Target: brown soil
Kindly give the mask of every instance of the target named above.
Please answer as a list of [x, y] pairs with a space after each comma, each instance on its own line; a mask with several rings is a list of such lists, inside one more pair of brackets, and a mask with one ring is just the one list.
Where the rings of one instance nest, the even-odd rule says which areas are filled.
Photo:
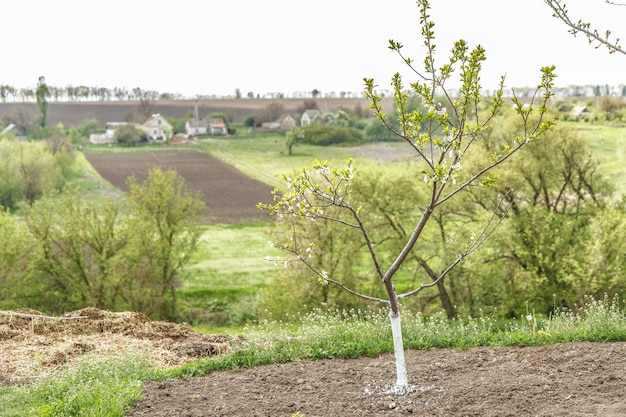
[[414, 386], [414, 391], [403, 395], [389, 394], [389, 384], [395, 381], [395, 366], [391, 355], [350, 360], [328, 360], [279, 364], [231, 372], [217, 372], [198, 378], [150, 382], [144, 387], [142, 400], [131, 409], [126, 416], [289, 416], [299, 411], [307, 417], [406, 416], [626, 416], [626, 342], [614, 343], [571, 343], [532, 347], [476, 348], [458, 351], [445, 349], [407, 352], [409, 380]]
[[230, 224], [262, 220], [267, 221], [273, 219], [265, 212], [255, 207], [260, 202], [270, 203], [272, 199], [271, 192], [273, 188], [266, 184], [251, 178], [235, 168], [206, 153], [187, 151], [159, 151], [157, 152], [107, 153], [93, 153], [85, 155], [87, 159], [103, 178], [120, 189], [127, 191], [126, 179], [130, 176], [135, 176], [138, 181], [143, 181], [152, 167], [159, 166], [163, 170], [174, 169], [184, 178], [188, 187], [201, 192], [206, 208], [205, 214], [210, 223]]

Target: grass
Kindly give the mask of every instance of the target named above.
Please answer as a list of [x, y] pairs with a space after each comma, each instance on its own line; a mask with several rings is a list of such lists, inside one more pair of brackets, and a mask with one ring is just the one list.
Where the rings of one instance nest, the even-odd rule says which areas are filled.
[[582, 137], [587, 139], [589, 145], [593, 155], [598, 160], [600, 172], [610, 178], [620, 194], [626, 193], [626, 182], [622, 181], [626, 173], [626, 128], [619, 126], [594, 125], [585, 123], [559, 122], [570, 125], [580, 133]]
[[156, 372], [148, 366], [147, 361], [138, 356], [130, 355], [124, 357], [93, 361], [84, 361], [57, 374], [22, 388], [0, 388], [0, 416], [7, 417], [49, 416], [54, 417], [86, 416], [97, 417], [123, 417], [129, 404], [139, 400], [143, 381], [156, 378]]
[[[229, 353], [169, 370], [152, 370], [142, 358], [135, 355], [104, 360], [85, 360], [52, 376], [25, 387], [0, 387], [0, 416], [122, 416], [129, 405], [139, 400], [143, 381], [206, 375], [213, 371], [238, 369], [297, 360], [312, 360], [334, 358], [354, 358], [366, 355], [375, 356], [393, 352], [389, 319], [386, 311], [357, 310], [345, 311], [330, 311], [321, 309], [286, 322], [268, 320], [254, 327], [244, 328], [242, 335]], [[625, 308], [618, 299], [588, 300], [585, 306], [574, 311], [560, 311], [549, 317], [525, 317], [507, 322], [497, 321], [489, 317], [460, 317], [451, 321], [439, 316], [426, 317], [419, 314], [402, 316], [405, 349], [455, 348], [462, 349], [477, 346], [491, 346], [536, 345], [563, 342], [586, 341], [595, 342], [626, 341]]]

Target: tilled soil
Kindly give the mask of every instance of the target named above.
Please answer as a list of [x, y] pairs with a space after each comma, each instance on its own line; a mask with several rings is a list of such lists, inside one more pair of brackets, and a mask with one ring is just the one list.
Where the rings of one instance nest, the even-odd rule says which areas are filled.
[[215, 372], [203, 377], [146, 383], [143, 392], [144, 398], [128, 412], [127, 417], [150, 416], [290, 416], [298, 412], [307, 417], [392, 416], [626, 416], [626, 342], [610, 343], [569, 343], [532, 347], [475, 348], [464, 350], [439, 349], [407, 352], [409, 380], [414, 390], [401, 396], [389, 392], [390, 385], [395, 381], [395, 367], [392, 355], [350, 360], [331, 359], [311, 362], [305, 361], [272, 365], [236, 371]]
[[127, 178], [133, 176], [140, 182], [146, 179], [150, 170], [155, 167], [159, 167], [163, 170], [174, 169], [181, 175], [190, 189], [200, 192], [206, 207], [205, 215], [210, 223], [229, 224], [257, 221], [267, 221], [272, 219], [267, 213], [255, 207], [259, 202], [272, 203], [272, 187], [246, 175], [232, 166], [225, 163], [210, 154], [190, 151], [160, 151], [156, 152], [146, 151], [147, 152], [117, 153], [91, 153], [84, 156], [103, 178], [119, 189], [127, 191]]

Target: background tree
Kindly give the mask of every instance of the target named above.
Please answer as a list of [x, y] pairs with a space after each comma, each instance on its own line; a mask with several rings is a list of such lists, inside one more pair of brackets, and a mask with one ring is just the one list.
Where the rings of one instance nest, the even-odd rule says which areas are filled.
[[[423, 284], [403, 293], [398, 293], [393, 279], [410, 256], [435, 213], [450, 200], [470, 187], [476, 185], [493, 186], [495, 178], [487, 174], [555, 126], [547, 116], [547, 103], [550, 98], [554, 78], [553, 67], [542, 67], [542, 79], [537, 89], [541, 97], [540, 104], [523, 105], [514, 97], [517, 112], [522, 122], [522, 127], [499, 144], [498, 151], [489, 156], [483, 154], [474, 145], [488, 130], [489, 124], [502, 113], [504, 78], [486, 113], [480, 115], [481, 95], [480, 74], [485, 52], [480, 45], [471, 50], [463, 40], [455, 42], [450, 60], [439, 67], [435, 65], [434, 24], [428, 16], [429, 0], [419, 0], [421, 29], [427, 51], [423, 70], [414, 69], [412, 59], [403, 56], [401, 43], [390, 41], [389, 48], [397, 53], [420, 80], [410, 85], [414, 94], [420, 97], [426, 112], [405, 112], [408, 96], [399, 74], [395, 74], [392, 80], [395, 102], [398, 109], [400, 129], [395, 129], [386, 122], [386, 117], [380, 104], [382, 98], [374, 92], [376, 87], [372, 79], [365, 79], [366, 94], [377, 117], [408, 144], [419, 161], [427, 196], [425, 205], [417, 208], [419, 212], [401, 250], [389, 264], [383, 265], [379, 251], [373, 240], [367, 215], [352, 199], [351, 193], [355, 170], [350, 160], [342, 169], [333, 168], [326, 162], [318, 161], [295, 177], [286, 177], [287, 192], [276, 191], [276, 205], [258, 205], [279, 216], [299, 216], [322, 222], [336, 222], [360, 232], [374, 272], [386, 294], [384, 298], [361, 293], [343, 284], [340, 277], [332, 277], [323, 269], [307, 261], [311, 247], [300, 244], [298, 234], [278, 246], [291, 254], [291, 258], [279, 263], [303, 262], [322, 282], [335, 285], [364, 299], [386, 304], [389, 308], [396, 361], [397, 377], [396, 386], [400, 391], [408, 387], [400, 321], [400, 300], [418, 293], [440, 281], [457, 265], [482, 245], [494, 231], [498, 223], [498, 204], [494, 208], [494, 214], [464, 246], [451, 263], [429, 284]], [[457, 69], [462, 84], [460, 99], [453, 99], [447, 94], [445, 83]], [[482, 165], [470, 171], [464, 170], [464, 160], [474, 153], [482, 155]], [[443, 90], [447, 103], [445, 107], [438, 104], [435, 94], [436, 90]], [[345, 214], [339, 218], [328, 213], [330, 207], [339, 209]]]
[[[184, 275], [185, 267], [197, 245], [201, 232], [198, 223], [198, 217], [204, 209], [204, 205], [198, 193], [188, 189], [183, 178], [173, 170], [163, 171], [158, 167], [152, 169], [144, 182], [140, 183], [133, 177], [128, 179], [130, 212], [133, 213], [130, 225], [130, 251], [132, 255], [132, 273], [134, 277], [150, 276], [150, 289], [155, 294], [148, 298], [155, 305], [156, 315], [172, 319], [176, 317], [176, 291]], [[154, 299], [163, 301], [159, 304], [154, 303]]]
[[45, 77], [40, 76], [38, 80], [38, 85], [35, 93], [36, 97], [38, 112], [39, 110], [40, 121], [39, 123], [40, 127], [44, 128], [47, 126], [48, 108], [48, 97], [50, 97], [50, 91], [45, 81]]
[[114, 136], [116, 143], [123, 145], [129, 146], [133, 146], [141, 142], [146, 140], [146, 133], [135, 125], [131, 123], [118, 127], [115, 131]]
[[256, 123], [259, 125], [266, 122], [270, 122], [278, 119], [281, 115], [285, 113], [285, 109], [283, 104], [278, 102], [270, 102], [260, 110], [259, 110], [255, 116]]
[[285, 145], [286, 145], [288, 151], [288, 155], [292, 155], [292, 149], [296, 144], [301, 142], [304, 138], [304, 133], [303, 129], [298, 127], [294, 127], [286, 133]]

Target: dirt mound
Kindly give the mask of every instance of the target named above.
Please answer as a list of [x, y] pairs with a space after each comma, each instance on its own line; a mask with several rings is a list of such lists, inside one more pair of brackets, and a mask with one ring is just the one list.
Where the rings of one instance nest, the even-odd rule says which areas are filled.
[[151, 320], [142, 313], [128, 312], [113, 312], [92, 308], [86, 308], [55, 317], [47, 316], [41, 312], [27, 309], [0, 312], [0, 385], [25, 383], [49, 373], [85, 355], [104, 356], [124, 353], [147, 354], [153, 367], [164, 368], [182, 365], [200, 358], [213, 356], [228, 351], [230, 347], [230, 340], [226, 336], [202, 334], [180, 324]]

